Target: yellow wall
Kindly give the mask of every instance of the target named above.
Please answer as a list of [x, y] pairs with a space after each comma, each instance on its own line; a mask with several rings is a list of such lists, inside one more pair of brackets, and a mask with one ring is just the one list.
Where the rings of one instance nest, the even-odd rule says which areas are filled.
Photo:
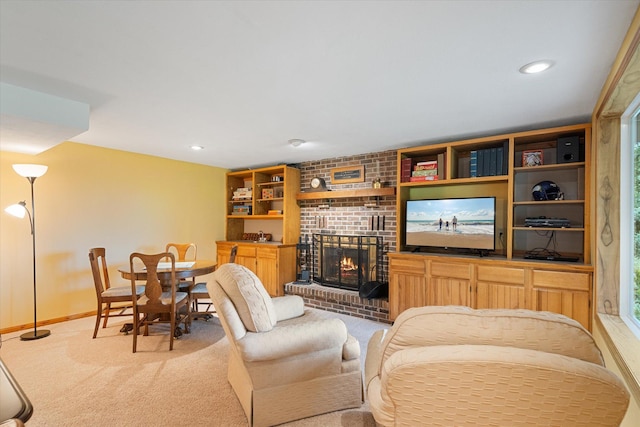
[[224, 240], [225, 190], [225, 170], [218, 168], [66, 142], [36, 156], [0, 151], [0, 286], [0, 331], [33, 326], [32, 244], [28, 219], [19, 219], [4, 213], [4, 207], [25, 199], [31, 208], [29, 181], [14, 172], [11, 165], [17, 163], [35, 163], [49, 165], [47, 173], [35, 181], [38, 322], [54, 321], [96, 310], [96, 298], [87, 254], [90, 247], [106, 247], [112, 285], [129, 284], [117, 273], [117, 266], [127, 264], [129, 253], [136, 251], [153, 253], [162, 252], [167, 242], [193, 242], [198, 245], [198, 259], [216, 259], [215, 240]]

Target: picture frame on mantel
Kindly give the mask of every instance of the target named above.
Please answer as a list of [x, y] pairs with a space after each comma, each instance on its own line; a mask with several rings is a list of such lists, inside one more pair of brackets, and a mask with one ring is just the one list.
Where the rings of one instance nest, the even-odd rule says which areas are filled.
[[364, 182], [365, 177], [364, 172], [364, 166], [360, 165], [361, 166], [350, 166], [335, 168], [330, 170], [331, 178], [331, 183], [336, 184], [357, 183]]

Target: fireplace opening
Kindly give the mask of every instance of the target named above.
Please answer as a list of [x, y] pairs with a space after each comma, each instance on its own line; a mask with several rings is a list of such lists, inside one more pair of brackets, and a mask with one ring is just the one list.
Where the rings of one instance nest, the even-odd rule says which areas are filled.
[[312, 266], [313, 280], [322, 285], [344, 289], [358, 291], [362, 285], [371, 281], [382, 280], [383, 270], [383, 261], [382, 236], [360, 236], [342, 235], [312, 234]]

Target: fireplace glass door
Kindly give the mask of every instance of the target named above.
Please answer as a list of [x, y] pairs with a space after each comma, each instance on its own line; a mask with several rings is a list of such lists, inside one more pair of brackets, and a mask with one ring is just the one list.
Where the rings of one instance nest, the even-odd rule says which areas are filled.
[[314, 270], [314, 280], [324, 285], [351, 290], [359, 290], [360, 286], [367, 282], [377, 280], [382, 267], [381, 237], [375, 236], [357, 236], [313, 234], [314, 246], [314, 256], [316, 263]]

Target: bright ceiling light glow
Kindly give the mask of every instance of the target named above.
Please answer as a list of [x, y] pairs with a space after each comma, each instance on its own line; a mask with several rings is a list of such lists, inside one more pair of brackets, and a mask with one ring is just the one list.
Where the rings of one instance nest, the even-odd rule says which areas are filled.
[[203, 150], [205, 148], [202, 146], [196, 145], [192, 145], [190, 148], [195, 151]]
[[533, 74], [542, 72], [550, 68], [554, 63], [553, 61], [549, 60], [539, 60], [541, 61], [536, 61], [525, 65], [520, 68], [519, 71], [524, 74]]

